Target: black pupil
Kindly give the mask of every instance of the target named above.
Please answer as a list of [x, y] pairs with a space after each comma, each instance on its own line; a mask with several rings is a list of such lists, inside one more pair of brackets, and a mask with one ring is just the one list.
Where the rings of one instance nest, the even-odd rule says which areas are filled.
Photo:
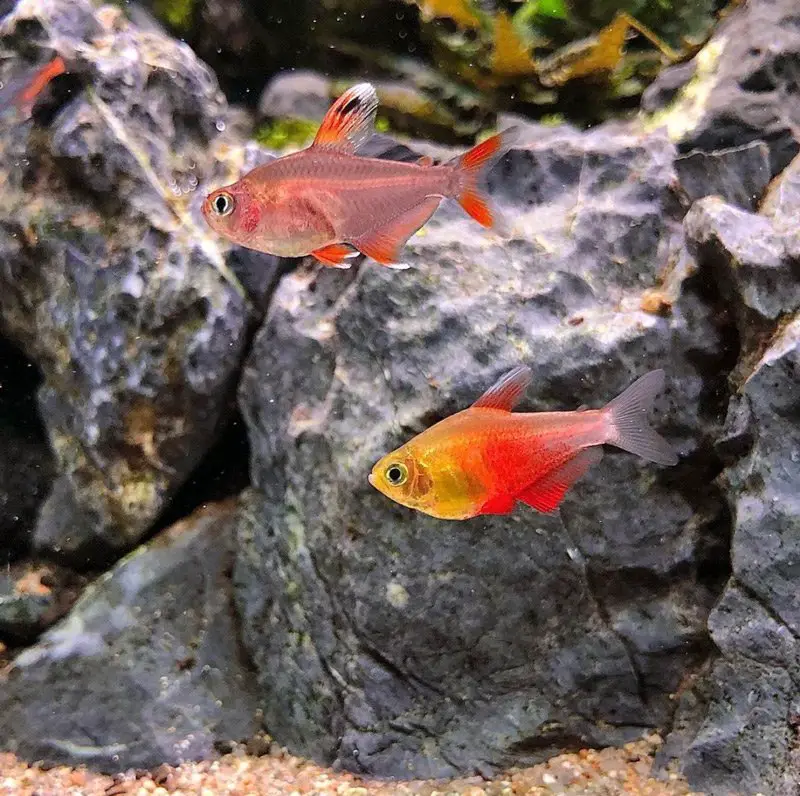
[[216, 198], [215, 202], [215, 206], [218, 213], [222, 214], [227, 210], [228, 204], [228, 199], [224, 196], [221, 195]]
[[402, 477], [402, 473], [399, 467], [394, 466], [390, 468], [387, 474], [389, 479], [391, 483], [396, 483], [400, 481]]

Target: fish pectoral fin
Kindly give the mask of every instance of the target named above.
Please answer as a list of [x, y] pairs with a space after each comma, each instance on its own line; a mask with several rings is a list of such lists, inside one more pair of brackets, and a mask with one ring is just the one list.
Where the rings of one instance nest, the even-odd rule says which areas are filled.
[[335, 243], [310, 252], [317, 260], [326, 266], [344, 269], [349, 268], [351, 264], [348, 260], [357, 256], [360, 253], [346, 244]]
[[505, 374], [474, 403], [472, 407], [499, 409], [510, 412], [522, 397], [530, 383], [532, 376], [530, 368], [526, 366], [518, 366]]
[[603, 452], [601, 447], [593, 447], [582, 450], [558, 468], [532, 484], [523, 492], [516, 496], [518, 500], [523, 502], [540, 512], [549, 513], [555, 510], [560, 504], [569, 488], [588, 471], [591, 467], [602, 459]]
[[326, 114], [318, 131], [312, 146], [325, 148], [351, 154], [373, 134], [375, 117], [378, 105], [378, 99], [374, 87], [368, 83], [360, 83], [350, 88], [335, 101]]
[[483, 505], [478, 513], [482, 515], [487, 514], [493, 514], [497, 515], [510, 513], [514, 507], [516, 502], [514, 498], [507, 495], [500, 495], [492, 498]]
[[352, 241], [352, 245], [364, 254], [381, 264], [386, 265], [397, 263], [400, 251], [408, 240], [433, 214], [441, 202], [441, 197], [435, 196], [428, 196], [420, 204], [400, 215], [387, 224]]

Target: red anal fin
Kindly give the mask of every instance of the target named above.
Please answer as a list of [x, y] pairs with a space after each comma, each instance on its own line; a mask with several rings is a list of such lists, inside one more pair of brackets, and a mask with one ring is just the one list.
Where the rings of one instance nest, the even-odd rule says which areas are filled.
[[560, 504], [569, 488], [595, 464], [601, 460], [603, 455], [602, 447], [593, 447], [582, 450], [557, 469], [535, 482], [516, 498], [540, 512], [547, 513], [554, 511]]
[[379, 100], [374, 88], [370, 83], [361, 83], [349, 89], [334, 102], [325, 116], [314, 140], [313, 145], [352, 154], [374, 132], [374, 122]]
[[487, 408], [511, 411], [524, 394], [530, 383], [532, 376], [530, 368], [526, 366], [518, 366], [504, 375], [473, 404], [473, 408]]
[[357, 256], [358, 252], [351, 247], [340, 243], [335, 243], [313, 251], [310, 254], [323, 264], [329, 267], [342, 268], [346, 269], [351, 266], [347, 259]]
[[482, 515], [489, 514], [509, 514], [513, 509], [516, 502], [514, 498], [507, 495], [500, 495], [492, 498], [483, 505], [478, 513]]
[[408, 240], [433, 214], [441, 201], [441, 197], [427, 197], [418, 205], [394, 219], [384, 226], [352, 241], [352, 243], [357, 249], [377, 262], [386, 265], [392, 265], [398, 261], [400, 251]]

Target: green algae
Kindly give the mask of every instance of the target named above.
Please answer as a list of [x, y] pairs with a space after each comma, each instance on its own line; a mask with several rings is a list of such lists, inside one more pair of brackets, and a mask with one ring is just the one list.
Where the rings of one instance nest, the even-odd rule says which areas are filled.
[[195, 10], [196, 0], [155, 0], [154, 5], [154, 11], [156, 16], [177, 31], [187, 31], [193, 22]]
[[285, 118], [268, 121], [262, 124], [255, 131], [254, 138], [261, 145], [272, 150], [281, 150], [291, 147], [301, 147], [311, 143], [319, 127], [318, 123], [305, 119]]

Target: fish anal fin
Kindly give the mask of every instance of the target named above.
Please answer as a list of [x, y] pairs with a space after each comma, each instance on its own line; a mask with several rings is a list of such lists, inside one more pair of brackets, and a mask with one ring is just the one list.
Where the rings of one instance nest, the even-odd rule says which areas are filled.
[[543, 513], [553, 512], [560, 504], [569, 488], [587, 472], [590, 468], [601, 460], [603, 455], [602, 447], [593, 447], [582, 450], [558, 468], [535, 482], [524, 491], [516, 496], [518, 500]]
[[494, 497], [487, 501], [481, 508], [479, 514], [493, 514], [497, 515], [510, 513], [513, 509], [516, 501], [513, 497], [503, 494]]
[[532, 377], [531, 370], [526, 366], [518, 366], [504, 375], [494, 384], [473, 404], [473, 408], [487, 408], [511, 411], [523, 396], [529, 385]]
[[352, 245], [375, 261], [384, 265], [392, 265], [398, 261], [400, 251], [408, 240], [433, 214], [439, 205], [442, 198], [435, 196], [426, 198], [418, 205], [397, 217], [387, 224], [352, 241]]
[[358, 255], [358, 252], [348, 245], [339, 243], [335, 243], [313, 251], [311, 253], [317, 260], [328, 267], [343, 268], [349, 268], [350, 264], [347, 260]]
[[351, 154], [373, 134], [375, 117], [378, 105], [378, 99], [374, 87], [368, 83], [360, 83], [350, 88], [335, 101], [326, 114], [312, 145]]

